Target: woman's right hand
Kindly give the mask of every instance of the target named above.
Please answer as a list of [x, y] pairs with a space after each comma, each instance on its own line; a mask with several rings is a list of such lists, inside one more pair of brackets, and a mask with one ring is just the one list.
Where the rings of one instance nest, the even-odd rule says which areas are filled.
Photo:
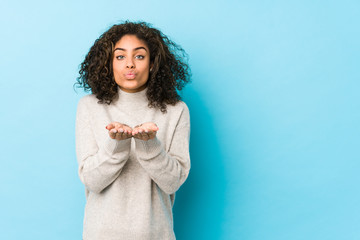
[[124, 124], [117, 122], [112, 122], [106, 126], [106, 129], [109, 130], [109, 134], [110, 138], [118, 140], [124, 140], [132, 137], [132, 128], [125, 124]]

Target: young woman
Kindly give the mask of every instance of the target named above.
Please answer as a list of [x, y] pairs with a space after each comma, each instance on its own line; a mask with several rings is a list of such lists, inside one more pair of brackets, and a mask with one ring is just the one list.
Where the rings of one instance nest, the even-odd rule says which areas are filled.
[[172, 210], [175, 193], [188, 177], [190, 168], [189, 147], [190, 124], [189, 111], [185, 103], [181, 101], [178, 93], [189, 80], [190, 75], [188, 66], [183, 60], [186, 55], [183, 49], [170, 40], [158, 30], [145, 23], [127, 22], [113, 26], [97, 39], [82, 63], [77, 84], [86, 90], [91, 90], [92, 94], [84, 96], [78, 103], [76, 122], [76, 148], [80, 178], [86, 189], [86, 201], [83, 230], [83, 240], [118, 240], [145, 240], [149, 239], [160, 240], [175, 239]]

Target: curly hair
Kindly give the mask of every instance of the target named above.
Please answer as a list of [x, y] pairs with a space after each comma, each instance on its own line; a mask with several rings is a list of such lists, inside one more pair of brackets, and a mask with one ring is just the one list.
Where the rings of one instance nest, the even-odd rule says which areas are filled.
[[133, 22], [125, 21], [124, 23], [115, 25], [110, 28], [97, 39], [86, 56], [84, 61], [80, 65], [79, 76], [76, 83], [77, 87], [82, 88], [87, 92], [91, 91], [99, 99], [99, 103], [105, 103], [110, 104], [117, 94], [118, 90], [118, 86], [114, 79], [112, 67], [112, 63], [114, 47], [119, 40], [125, 35], [134, 35], [138, 38], [146, 43], [150, 52], [150, 62], [153, 66], [147, 82], [147, 90], [146, 94], [149, 101], [148, 106], [158, 108], [164, 113], [166, 112], [166, 104], [175, 105], [181, 98], [178, 92], [190, 81], [190, 68], [186, 62], [187, 58], [186, 52], [178, 45], [172, 41], [160, 31], [154, 28], [149, 24], [145, 22]]

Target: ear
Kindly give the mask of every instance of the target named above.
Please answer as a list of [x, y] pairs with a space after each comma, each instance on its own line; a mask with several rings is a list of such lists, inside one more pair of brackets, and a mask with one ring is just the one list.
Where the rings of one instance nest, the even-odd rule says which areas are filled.
[[151, 73], [154, 65], [152, 62], [150, 65], [150, 71]]

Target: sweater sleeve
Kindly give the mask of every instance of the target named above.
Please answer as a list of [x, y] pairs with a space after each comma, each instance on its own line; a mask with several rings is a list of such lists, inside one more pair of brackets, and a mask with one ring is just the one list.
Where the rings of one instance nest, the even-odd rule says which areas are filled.
[[80, 179], [88, 190], [97, 193], [99, 193], [108, 186], [119, 176], [122, 169], [129, 157], [131, 143], [131, 139], [119, 141], [114, 139], [108, 138], [99, 147], [98, 145], [92, 129], [89, 112], [83, 99], [81, 99], [78, 105], [76, 119], [76, 151], [78, 163], [78, 172]]
[[136, 152], [140, 163], [144, 168], [156, 184], [167, 194], [172, 194], [176, 192], [185, 181], [188, 176], [190, 168], [189, 143], [190, 135], [190, 118], [188, 108], [186, 107], [183, 112], [177, 125], [174, 132], [169, 150], [167, 153], [162, 142], [156, 137], [153, 139], [146, 141], [138, 139], [135, 139]]

